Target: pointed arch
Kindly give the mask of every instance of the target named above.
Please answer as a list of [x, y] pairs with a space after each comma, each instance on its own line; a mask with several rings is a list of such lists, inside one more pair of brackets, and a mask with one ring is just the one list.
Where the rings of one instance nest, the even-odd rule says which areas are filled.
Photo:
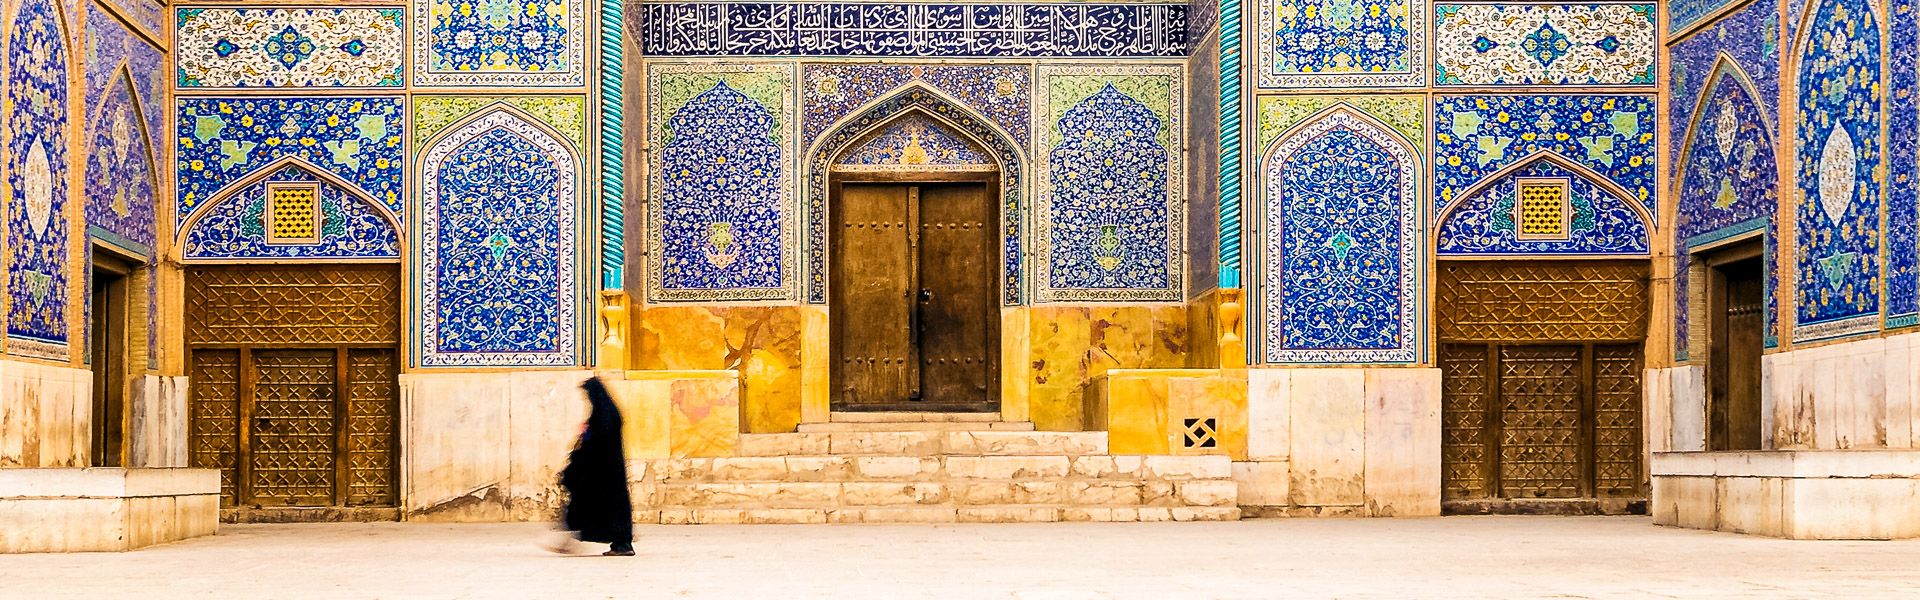
[[233, 201], [251, 187], [268, 180], [290, 168], [300, 170], [318, 181], [345, 191], [352, 198], [369, 207], [397, 232], [401, 230], [402, 223], [399, 216], [365, 190], [299, 156], [289, 155], [275, 159], [256, 169], [249, 174], [223, 187], [206, 202], [199, 203], [190, 211], [174, 237], [176, 258], [180, 253], [190, 232], [197, 228], [202, 219], [221, 205]]
[[[1582, 164], [1552, 151], [1541, 151], [1527, 156], [1482, 178], [1444, 207], [1434, 219], [1434, 241], [1436, 255], [1477, 256], [1553, 255], [1597, 257], [1644, 257], [1650, 252], [1655, 222], [1648, 209], [1617, 184]], [[1512, 226], [1495, 226], [1502, 212], [1510, 216], [1513, 206], [1504, 206], [1492, 195], [1496, 187], [1519, 186], [1522, 179], [1544, 178], [1564, 181], [1566, 194], [1575, 214], [1566, 215], [1570, 222], [1565, 240], [1520, 240]], [[1587, 197], [1587, 216], [1595, 221], [1588, 229], [1577, 228], [1580, 205], [1572, 201]], [[1600, 200], [1618, 203], [1625, 213], [1601, 210]], [[1485, 221], [1480, 223], [1459, 223], [1461, 219]], [[1468, 244], [1476, 247], [1448, 247]], [[1466, 231], [1449, 231], [1457, 227]]]
[[[207, 202], [197, 204], [175, 234], [171, 254], [182, 263], [309, 262], [397, 262], [404, 255], [406, 242], [401, 222], [386, 206], [340, 177], [297, 156], [285, 156], [264, 165], [226, 187]], [[314, 210], [321, 211], [313, 243], [278, 243], [268, 240], [265, 209], [271, 187], [284, 186], [308, 189], [313, 194]]]
[[1004, 306], [1024, 303], [1023, 258], [1023, 227], [1029, 211], [1024, 196], [1024, 157], [1010, 135], [963, 102], [917, 80], [880, 97], [832, 125], [810, 147], [804, 163], [807, 195], [804, 205], [807, 234], [807, 302], [820, 305], [827, 302], [828, 208], [828, 185], [833, 165], [862, 139], [908, 114], [920, 114], [948, 126], [985, 150], [999, 172], [1001, 185], [1000, 214], [1003, 246], [1001, 295]]
[[944, 119], [917, 108], [897, 116], [850, 143], [831, 161], [835, 172], [907, 171], [912, 172], [941, 171], [997, 171], [987, 150], [969, 134], [961, 132]]
[[[1735, 84], [1741, 93], [1758, 107], [1760, 96], [1751, 77], [1724, 49], [1716, 54], [1715, 61], [1703, 81], [1701, 91], [1695, 100], [1682, 136], [1683, 143], [1674, 164], [1684, 167], [1688, 162], [1697, 130], [1701, 125], [1709, 102], [1718, 88], [1722, 76]], [[1762, 132], [1768, 142], [1772, 143], [1773, 135], [1770, 127], [1763, 127]], [[1759, 111], [1763, 119], [1770, 115], [1766, 111]], [[1680, 178], [1675, 178], [1675, 186], [1680, 185]]]
[[123, 60], [115, 70], [100, 98], [88, 111], [85, 146], [87, 181], [84, 214], [89, 235], [146, 260], [151, 260], [159, 229], [157, 214], [160, 181], [151, 138], [133, 81], [131, 71]]
[[667, 115], [655, 115], [657, 130], [671, 133], [655, 151], [652, 178], [655, 200], [647, 208], [653, 224], [647, 231], [649, 252], [648, 297], [657, 301], [777, 301], [795, 298], [795, 226], [791, 212], [791, 156], [778, 137], [789, 134], [776, 110], [721, 77]]
[[576, 331], [581, 330], [577, 270], [580, 157], [557, 131], [511, 105], [495, 104], [457, 121], [429, 140], [421, 155], [417, 255], [421, 300], [418, 304], [420, 366], [572, 366], [577, 364]]
[[1343, 102], [1320, 111], [1284, 133], [1268, 146], [1260, 163], [1265, 184], [1257, 218], [1260, 234], [1257, 314], [1261, 315], [1260, 356], [1268, 363], [1396, 363], [1416, 361], [1419, 335], [1417, 309], [1423, 240], [1420, 222], [1419, 154], [1406, 139], [1384, 123]]
[[1490, 174], [1466, 189], [1442, 210], [1435, 220], [1436, 224], [1443, 224], [1467, 199], [1475, 197], [1508, 176], [1544, 161], [1573, 172], [1583, 179], [1628, 205], [1650, 232], [1654, 229], [1653, 217], [1646, 207], [1634, 198], [1632, 194], [1603, 175], [1563, 155], [1550, 151], [1541, 151], [1528, 156]]

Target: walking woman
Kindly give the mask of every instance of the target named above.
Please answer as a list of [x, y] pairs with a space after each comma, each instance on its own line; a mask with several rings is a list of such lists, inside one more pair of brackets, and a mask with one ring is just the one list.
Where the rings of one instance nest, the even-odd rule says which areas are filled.
[[567, 502], [562, 514], [564, 530], [575, 532], [580, 541], [611, 544], [604, 556], [633, 556], [632, 539], [633, 522], [624, 451], [622, 445], [622, 418], [603, 382], [597, 376], [582, 383], [592, 410], [583, 431], [560, 477], [560, 482], [567, 492]]

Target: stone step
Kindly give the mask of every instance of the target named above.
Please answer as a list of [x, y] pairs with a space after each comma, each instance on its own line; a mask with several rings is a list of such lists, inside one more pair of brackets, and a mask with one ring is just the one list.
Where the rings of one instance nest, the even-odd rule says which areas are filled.
[[999, 505], [972, 507], [944, 506], [779, 509], [712, 509], [676, 507], [635, 511], [636, 522], [652, 524], [759, 524], [888, 523], [992, 523], [1179, 521], [1232, 521], [1242, 517], [1237, 507], [1115, 507], [1034, 505]]
[[1117, 481], [1231, 480], [1232, 464], [1228, 456], [999, 455], [897, 456], [793, 455], [789, 456], [665, 459], [636, 462], [629, 469], [634, 483], [659, 484], [728, 483], [798, 483], [988, 481], [1050, 481], [1071, 479]]
[[983, 431], [1021, 431], [1030, 432], [1036, 430], [1032, 422], [981, 421], [956, 421], [954, 422], [840, 422], [799, 424], [797, 431], [802, 433], [867, 432], [920, 432]]
[[834, 412], [830, 414], [830, 421], [836, 423], [934, 423], [997, 422], [1002, 420], [998, 412], [902, 412]]
[[1067, 479], [1039, 481], [1010, 481], [960, 480], [941, 482], [831, 482], [693, 483], [635, 484], [632, 498], [636, 507], [703, 509], [820, 509], [862, 507], [901, 507], [934, 506], [975, 507], [1021, 504], [1090, 507], [1236, 507], [1238, 486], [1230, 480], [1132, 481]]
[[836, 455], [860, 456], [1023, 455], [1101, 455], [1107, 453], [1107, 432], [964, 431], [836, 431], [799, 433], [741, 434], [736, 452], [738, 456], [761, 457]]

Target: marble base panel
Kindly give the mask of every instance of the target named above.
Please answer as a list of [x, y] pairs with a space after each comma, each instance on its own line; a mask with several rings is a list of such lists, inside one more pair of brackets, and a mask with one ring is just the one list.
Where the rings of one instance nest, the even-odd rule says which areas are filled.
[[189, 467], [188, 377], [183, 376], [167, 376], [147, 375], [134, 378], [128, 410], [127, 465], [134, 467]]
[[1920, 539], [1920, 475], [1920, 450], [1852, 450], [1844, 451], [1668, 452], [1651, 454], [1652, 495], [1651, 508], [1655, 524], [1796, 539]]
[[89, 370], [0, 358], [0, 468], [19, 467], [79, 467], [89, 464], [92, 375]]
[[[1247, 458], [1246, 370], [1203, 369], [1113, 369], [1095, 378], [1084, 397], [1085, 428], [1090, 431], [1108, 431], [1111, 450], [1118, 454], [1163, 455], [1225, 455], [1238, 459]], [[1205, 431], [1201, 424], [1190, 434], [1187, 421], [1211, 421], [1212, 429]]]
[[1247, 370], [1247, 461], [1242, 463], [1236, 477], [1250, 497], [1267, 504], [1248, 504], [1272, 509], [1258, 514], [1405, 516], [1434, 516], [1440, 513], [1441, 418], [1441, 378], [1438, 368], [1260, 368]]
[[560, 505], [557, 475], [589, 411], [580, 383], [594, 374], [589, 371], [523, 371], [466, 373], [410, 373], [401, 375], [401, 463], [402, 517], [407, 520], [481, 522], [544, 520], [552, 518]]
[[633, 369], [653, 371], [731, 371], [738, 372], [743, 421], [750, 432], [759, 433], [793, 432], [800, 422], [826, 422], [827, 412], [829, 333], [827, 308], [818, 306], [667, 306], [647, 306], [634, 320]]
[[737, 372], [725, 370], [709, 371], [628, 371], [624, 380], [608, 380], [612, 393], [623, 411], [625, 451], [630, 459], [659, 458], [726, 457], [735, 455], [747, 420], [741, 401], [741, 383]]
[[1096, 378], [1114, 369], [1181, 369], [1188, 365], [1188, 316], [1185, 304], [1081, 306], [1042, 305], [1028, 308], [1028, 356], [1003, 356], [1003, 365], [1022, 364], [1015, 372], [1025, 371], [1027, 419], [1042, 431], [1077, 431], [1085, 427], [1085, 394]]
[[180, 468], [21, 468], [0, 470], [0, 553], [110, 551], [123, 551], [216, 533], [219, 517], [219, 474], [217, 470]]

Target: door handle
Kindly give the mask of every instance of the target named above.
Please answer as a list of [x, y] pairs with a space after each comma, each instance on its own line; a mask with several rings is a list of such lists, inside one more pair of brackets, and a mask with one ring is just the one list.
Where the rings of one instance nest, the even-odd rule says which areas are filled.
[[921, 303], [931, 302], [934, 296], [932, 290], [923, 288], [919, 290], [918, 299]]

